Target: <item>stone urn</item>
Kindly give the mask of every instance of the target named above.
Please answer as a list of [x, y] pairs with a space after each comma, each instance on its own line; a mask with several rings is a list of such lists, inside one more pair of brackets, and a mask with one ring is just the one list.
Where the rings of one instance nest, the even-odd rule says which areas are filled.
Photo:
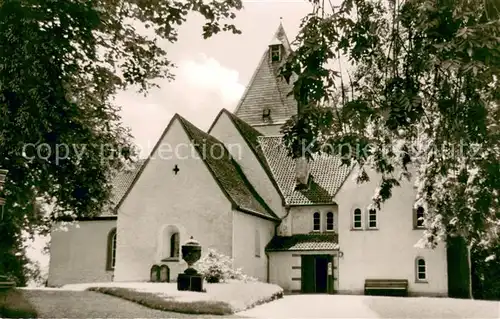
[[182, 256], [182, 257], [184, 261], [188, 264], [188, 268], [186, 269], [185, 273], [195, 274], [198, 272], [192, 267], [201, 257], [201, 246], [198, 241], [194, 240], [192, 236], [191, 237], [181, 248]]
[[200, 259], [201, 255], [201, 246], [198, 241], [194, 240], [192, 236], [181, 248], [182, 256], [183, 260], [188, 264], [188, 268], [184, 272], [179, 274], [177, 281], [177, 286], [178, 290], [183, 290], [196, 291], [200, 292], [203, 291], [203, 276], [197, 272], [198, 271], [191, 266]]

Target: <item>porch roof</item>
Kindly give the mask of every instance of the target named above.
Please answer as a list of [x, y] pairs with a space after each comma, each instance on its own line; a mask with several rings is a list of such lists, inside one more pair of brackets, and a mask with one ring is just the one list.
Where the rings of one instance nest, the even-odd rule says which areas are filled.
[[327, 234], [300, 234], [289, 236], [274, 236], [266, 247], [266, 252], [279, 251], [302, 251], [325, 250], [338, 250], [338, 238], [337, 234], [333, 233], [329, 233]]

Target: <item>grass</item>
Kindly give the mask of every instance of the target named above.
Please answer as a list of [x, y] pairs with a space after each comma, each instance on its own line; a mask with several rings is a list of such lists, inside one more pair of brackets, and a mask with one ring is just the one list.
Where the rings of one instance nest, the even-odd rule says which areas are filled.
[[233, 314], [234, 311], [230, 304], [220, 301], [194, 301], [190, 302], [182, 301], [178, 301], [171, 299], [160, 297], [153, 293], [136, 291], [132, 289], [115, 287], [92, 287], [87, 290], [98, 292], [128, 300], [150, 308], [159, 310], [191, 314], [228, 315]]
[[0, 318], [37, 318], [37, 312], [23, 294], [23, 292], [19, 290], [15, 289], [9, 289], [7, 290], [0, 290]]

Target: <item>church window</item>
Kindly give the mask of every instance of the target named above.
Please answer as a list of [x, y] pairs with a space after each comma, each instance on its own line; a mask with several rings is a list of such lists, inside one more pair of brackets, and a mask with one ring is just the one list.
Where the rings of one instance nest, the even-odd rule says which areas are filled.
[[116, 253], [117, 235], [116, 228], [114, 228], [108, 233], [107, 246], [107, 255], [106, 270], [114, 270], [116, 262]]
[[176, 232], [172, 234], [170, 238], [170, 257], [173, 258], [178, 258], [179, 256], [179, 234], [180, 233]]
[[321, 229], [321, 223], [320, 214], [319, 212], [315, 212], [313, 215], [313, 231], [320, 231]]
[[423, 228], [424, 226], [424, 208], [421, 206], [420, 206], [415, 210], [414, 211], [414, 228]]
[[361, 229], [362, 227], [362, 214], [361, 209], [357, 208], [354, 210], [353, 217], [353, 229]]
[[255, 233], [255, 257], [261, 257], [261, 249], [260, 238], [260, 234], [258, 230], [256, 230]]
[[426, 263], [424, 259], [425, 258], [418, 257], [416, 260], [416, 281], [425, 281], [427, 280], [426, 271]]
[[281, 49], [280, 45], [272, 45], [270, 48], [271, 61], [274, 62], [279, 62], [281, 59]]
[[369, 217], [368, 224], [368, 228], [372, 229], [376, 229], [377, 227], [377, 210], [375, 209], [370, 209], [368, 213], [368, 219]]
[[328, 212], [326, 216], [326, 230], [329, 231], [333, 231], [334, 229], [334, 216], [332, 212]]

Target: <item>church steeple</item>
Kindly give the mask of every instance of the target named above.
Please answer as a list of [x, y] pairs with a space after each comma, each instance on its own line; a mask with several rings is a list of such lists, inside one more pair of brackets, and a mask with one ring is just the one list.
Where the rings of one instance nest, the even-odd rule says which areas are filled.
[[291, 52], [291, 47], [282, 24], [281, 20], [279, 25], [267, 47], [256, 70], [253, 75], [247, 88], [236, 109], [235, 114], [242, 119], [263, 133], [272, 135], [279, 134], [279, 130], [282, 124], [292, 116], [298, 113], [296, 103], [292, 96], [287, 96], [292, 89], [292, 85], [286, 83], [286, 81], [278, 76], [278, 72], [279, 68]]

